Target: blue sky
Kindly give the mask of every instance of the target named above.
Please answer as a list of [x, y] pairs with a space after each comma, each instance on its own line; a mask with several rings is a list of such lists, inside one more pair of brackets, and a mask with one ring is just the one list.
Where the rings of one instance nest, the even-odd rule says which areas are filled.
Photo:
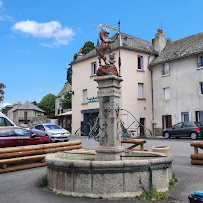
[[[0, 81], [6, 85], [4, 102], [0, 104], [0, 109], [4, 103], [12, 103], [30, 101], [34, 101], [40, 102], [43, 97], [50, 93], [57, 95], [60, 91], [66, 81], [66, 68], [69, 68], [69, 64], [72, 60], [74, 54], [78, 52], [85, 42], [90, 41], [96, 43], [98, 36], [98, 30], [93, 28], [93, 25], [106, 24], [117, 26], [119, 18], [121, 22], [121, 31], [128, 34], [147, 40], [151, 41], [160, 25], [162, 20], [165, 37], [174, 40], [198, 33], [203, 31], [202, 11], [203, 1], [175, 0], [146, 1], [128, 0], [124, 1], [118, 0], [107, 1], [87, 0], [57, 0], [0, 0]], [[112, 30], [111, 35], [116, 34]]]

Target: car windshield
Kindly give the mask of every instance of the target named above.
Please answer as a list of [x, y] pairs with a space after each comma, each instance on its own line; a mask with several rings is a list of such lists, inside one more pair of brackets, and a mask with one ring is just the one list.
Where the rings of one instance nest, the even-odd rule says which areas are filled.
[[200, 122], [195, 122], [195, 124], [199, 127], [203, 127], [203, 124]]
[[29, 137], [33, 134], [31, 132], [21, 129], [16, 128], [14, 129], [0, 129], [0, 137], [17, 137], [15, 136], [19, 137], [23, 137], [21, 136], [25, 137]]
[[61, 129], [61, 127], [57, 125], [45, 125], [45, 128], [50, 130], [55, 129]]

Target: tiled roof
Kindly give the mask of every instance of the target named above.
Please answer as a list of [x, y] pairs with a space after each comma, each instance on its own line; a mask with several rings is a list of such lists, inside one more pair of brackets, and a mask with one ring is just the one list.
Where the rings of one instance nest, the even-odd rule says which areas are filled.
[[[147, 53], [152, 53], [157, 54], [157, 52], [153, 51], [152, 47], [152, 43], [149, 41], [138, 38], [124, 33], [121, 33], [122, 45], [121, 49], [122, 48], [137, 51]], [[89, 58], [97, 56], [96, 55], [96, 49], [94, 49], [87, 54], [76, 60], [71, 63], [74, 64], [81, 61], [85, 60]], [[114, 40], [115, 41], [111, 43], [111, 49], [114, 50], [118, 48], [119, 48], [120, 42], [118, 35], [118, 33], [117, 33], [110, 38]]]
[[71, 89], [71, 87], [70, 83], [66, 82], [64, 85], [64, 86], [57, 96], [55, 97], [59, 97], [63, 95], [64, 93], [65, 92]]
[[161, 51], [160, 55], [153, 60], [150, 65], [151, 66], [158, 64], [163, 63], [185, 57], [192, 55], [198, 54], [203, 52], [203, 32], [197, 34], [174, 41], [170, 42], [168, 42], [165, 48]]
[[43, 110], [36, 106], [34, 104], [27, 101], [26, 102], [14, 110], [34, 110], [42, 112], [45, 112]]

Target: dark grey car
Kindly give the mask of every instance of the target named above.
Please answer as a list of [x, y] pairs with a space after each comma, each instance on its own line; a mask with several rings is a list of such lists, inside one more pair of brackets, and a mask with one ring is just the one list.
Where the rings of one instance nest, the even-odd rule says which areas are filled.
[[198, 137], [202, 137], [203, 139], [203, 124], [199, 122], [180, 122], [169, 128], [164, 129], [162, 133], [162, 136], [166, 138], [175, 137], [191, 137], [193, 139], [197, 139]]

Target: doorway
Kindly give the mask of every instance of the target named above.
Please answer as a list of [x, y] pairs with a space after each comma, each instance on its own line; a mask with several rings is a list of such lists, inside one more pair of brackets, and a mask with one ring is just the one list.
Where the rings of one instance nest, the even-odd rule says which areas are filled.
[[144, 125], [145, 127], [145, 118], [140, 118], [140, 136], [144, 136], [145, 134]]
[[171, 115], [163, 115], [162, 118], [162, 129], [168, 128], [172, 126], [172, 120]]

